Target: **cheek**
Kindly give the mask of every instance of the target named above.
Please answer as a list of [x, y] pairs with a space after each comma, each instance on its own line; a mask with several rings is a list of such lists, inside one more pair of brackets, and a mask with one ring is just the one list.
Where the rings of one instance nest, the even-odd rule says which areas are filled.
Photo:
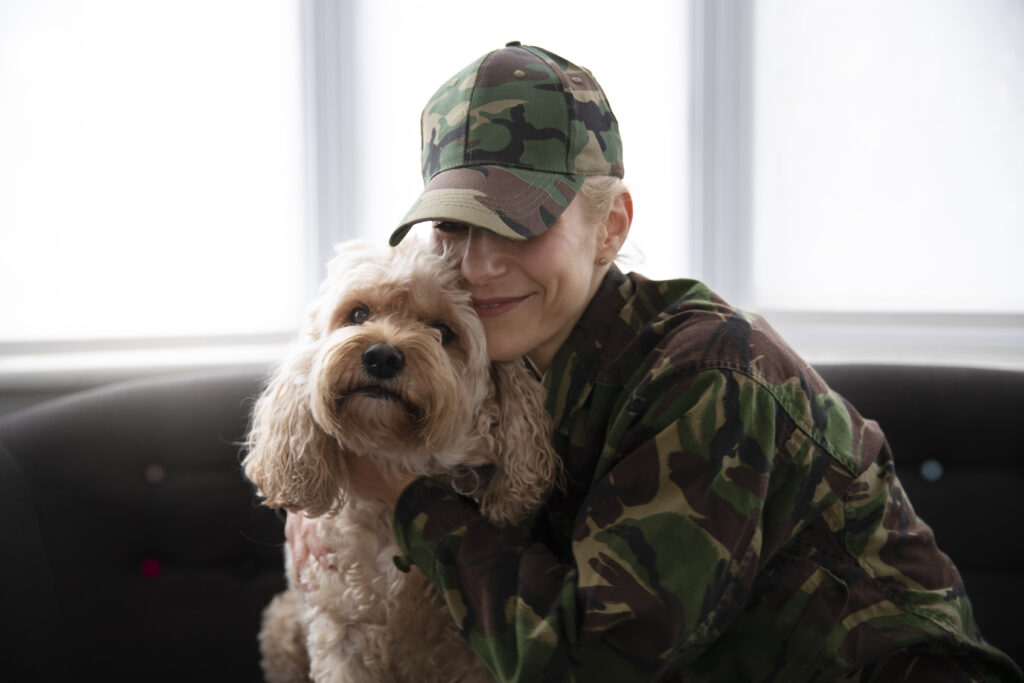
[[564, 312], [576, 308], [586, 297], [594, 271], [588, 253], [586, 244], [572, 243], [564, 243], [560, 249], [547, 251], [536, 260], [535, 277], [545, 287], [545, 298], [549, 306]]

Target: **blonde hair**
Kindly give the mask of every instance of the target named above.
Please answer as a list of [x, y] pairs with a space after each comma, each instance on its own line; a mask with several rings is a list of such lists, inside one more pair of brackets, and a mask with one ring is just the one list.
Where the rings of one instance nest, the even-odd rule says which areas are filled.
[[623, 192], [628, 190], [621, 178], [614, 176], [588, 176], [578, 193], [582, 199], [587, 220], [593, 224], [603, 224], [615, 199]]
[[[595, 241], [603, 240], [607, 226], [606, 222], [613, 203], [622, 193], [629, 190], [621, 178], [613, 176], [588, 176], [577, 195], [583, 204], [584, 215], [589, 223], [594, 226], [593, 236]], [[620, 254], [611, 257], [613, 261], [618, 261]]]

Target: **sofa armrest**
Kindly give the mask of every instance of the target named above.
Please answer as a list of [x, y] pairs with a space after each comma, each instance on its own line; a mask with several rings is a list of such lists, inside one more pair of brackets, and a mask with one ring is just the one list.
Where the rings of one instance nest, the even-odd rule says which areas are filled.
[[953, 559], [961, 573], [982, 634], [1018, 662], [1024, 662], [1024, 629], [1020, 629], [1020, 606], [1024, 604], [1024, 545], [1016, 525], [1024, 516], [1024, 445], [1018, 425], [1024, 412], [1024, 371], [954, 367], [860, 365], [818, 365], [818, 372], [864, 416], [879, 422], [893, 451], [897, 473], [917, 514], [932, 527], [939, 547]]

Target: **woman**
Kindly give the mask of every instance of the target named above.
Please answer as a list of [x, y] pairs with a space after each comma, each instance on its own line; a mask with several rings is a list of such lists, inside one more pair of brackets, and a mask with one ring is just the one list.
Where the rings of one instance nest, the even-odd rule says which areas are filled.
[[[554, 442], [565, 462], [569, 481], [528, 528], [502, 532], [484, 522], [471, 502], [428, 480], [404, 481], [362, 467], [355, 488], [395, 504], [395, 536], [410, 561], [439, 586], [470, 645], [500, 680], [542, 681], [751, 680], [1022, 680], [1019, 669], [979, 635], [958, 573], [903, 495], [883, 434], [837, 395], [761, 319], [733, 309], [697, 281], [653, 282], [612, 265], [629, 232], [634, 207], [625, 186], [618, 129], [605, 95], [590, 73], [545, 50], [512, 43], [475, 61], [440, 88], [422, 113], [424, 192], [391, 238], [394, 245], [418, 222], [433, 221], [433, 240], [453, 250], [485, 329], [489, 353], [494, 360], [527, 359], [545, 384], [555, 428]], [[305, 561], [307, 541], [322, 555], [301, 516], [291, 516], [286, 530], [298, 560]]]

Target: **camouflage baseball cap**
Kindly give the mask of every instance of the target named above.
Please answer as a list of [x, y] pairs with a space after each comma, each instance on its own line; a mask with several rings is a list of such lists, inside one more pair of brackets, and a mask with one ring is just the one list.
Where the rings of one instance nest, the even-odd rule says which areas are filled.
[[622, 148], [617, 122], [602, 89], [590, 72], [544, 49], [513, 42], [478, 59], [444, 83], [427, 104], [422, 113], [422, 174], [426, 188], [390, 238], [390, 245], [397, 245], [414, 224], [425, 221], [450, 221], [475, 225], [510, 239], [525, 240], [543, 233], [554, 223], [575, 196], [588, 175], [623, 176]]

